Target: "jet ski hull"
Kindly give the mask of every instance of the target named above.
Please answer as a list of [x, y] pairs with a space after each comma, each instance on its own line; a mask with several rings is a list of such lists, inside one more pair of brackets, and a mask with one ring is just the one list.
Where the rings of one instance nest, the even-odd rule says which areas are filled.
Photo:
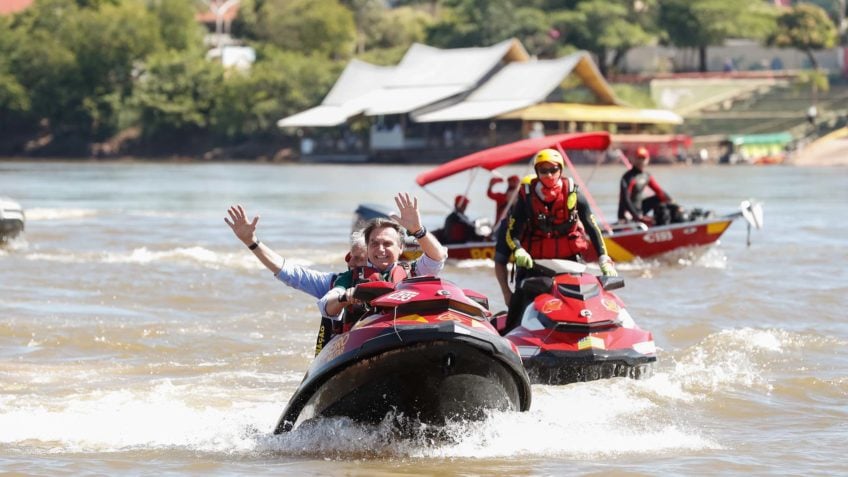
[[23, 210], [18, 203], [8, 198], [0, 197], [0, 243], [13, 239], [23, 232], [25, 223], [25, 218]]
[[635, 379], [641, 379], [651, 376], [653, 369], [653, 364], [656, 360], [656, 356], [628, 356], [629, 353], [606, 353], [602, 356], [588, 350], [588, 352], [546, 352], [523, 359], [524, 364], [532, 383], [541, 384], [558, 385], [619, 377], [625, 377]]
[[622, 278], [597, 277], [586, 272], [586, 265], [560, 260], [538, 260], [536, 264], [540, 275], [526, 280], [521, 284], [523, 292], [531, 298], [524, 311], [520, 324], [513, 329], [506, 330], [506, 336], [518, 349], [532, 383], [556, 385], [618, 377], [641, 379], [651, 375], [656, 356], [656, 348], [651, 332], [639, 328], [625, 308], [623, 303], [611, 290], [625, 286]]
[[[516, 348], [498, 334], [485, 319], [472, 317], [430, 301], [421, 308], [406, 308], [398, 316], [383, 314], [364, 318], [351, 330], [332, 339], [318, 356], [281, 416], [275, 428], [277, 434], [290, 431], [307, 421], [320, 417], [344, 416], [360, 422], [379, 423], [391, 412], [429, 424], [439, 425], [451, 420], [482, 419], [488, 410], [525, 411], [529, 409], [531, 397], [530, 383]], [[456, 295], [459, 290], [448, 288], [446, 295]]]

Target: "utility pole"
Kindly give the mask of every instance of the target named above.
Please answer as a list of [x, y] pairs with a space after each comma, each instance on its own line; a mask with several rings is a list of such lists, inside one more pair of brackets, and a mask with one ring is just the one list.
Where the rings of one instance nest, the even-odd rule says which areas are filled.
[[239, 4], [240, 0], [227, 0], [222, 2], [219, 0], [203, 0], [209, 9], [215, 16], [216, 25], [215, 34], [215, 45], [218, 50], [219, 54], [222, 54], [221, 47], [221, 38], [223, 27], [223, 21], [226, 14], [231, 8]]

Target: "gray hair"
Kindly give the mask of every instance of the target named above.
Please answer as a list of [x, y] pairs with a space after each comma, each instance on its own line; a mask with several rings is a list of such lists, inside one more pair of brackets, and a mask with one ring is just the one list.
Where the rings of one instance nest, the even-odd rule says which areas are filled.
[[358, 247], [363, 249], [367, 247], [363, 230], [354, 230], [350, 235], [350, 245], [351, 249]]

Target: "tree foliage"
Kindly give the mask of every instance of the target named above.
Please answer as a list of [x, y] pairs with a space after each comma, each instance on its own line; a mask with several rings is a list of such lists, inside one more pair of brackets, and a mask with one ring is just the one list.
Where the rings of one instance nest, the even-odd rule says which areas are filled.
[[567, 42], [593, 53], [602, 74], [607, 75], [611, 65], [617, 65], [629, 49], [650, 43], [655, 37], [647, 29], [647, 10], [637, 10], [633, 8], [634, 2], [627, 0], [588, 0], [578, 4], [575, 10], [559, 12], [555, 17], [558, 30], [563, 31]]
[[768, 39], [769, 44], [783, 48], [795, 48], [805, 52], [814, 69], [819, 69], [813, 51], [832, 47], [836, 45], [838, 36], [837, 29], [825, 11], [819, 7], [811, 4], [798, 4], [789, 11], [777, 18], [777, 29]]
[[225, 72], [219, 63], [207, 61], [190, 53], [166, 50], [158, 52], [150, 57], [144, 70], [142, 71], [130, 102], [137, 110], [144, 125], [144, 134], [148, 136], [177, 136], [191, 133], [210, 126], [210, 113], [213, 111]]
[[330, 88], [340, 72], [342, 64], [322, 57], [307, 56], [296, 52], [285, 51], [269, 46], [260, 49], [257, 61], [249, 71], [230, 74], [220, 89], [220, 95], [212, 111], [212, 130], [230, 139], [242, 139], [248, 136], [267, 135], [276, 131], [276, 122], [281, 118], [309, 108], [319, 102]]
[[[221, 144], [280, 134], [275, 121], [319, 103], [352, 56], [377, 64], [397, 64], [412, 43], [421, 42], [444, 48], [488, 46], [515, 36], [531, 54], [541, 58], [559, 57], [580, 48], [593, 52], [603, 73], [614, 70], [629, 49], [659, 40], [667, 44], [700, 49], [705, 60], [706, 47], [722, 44], [728, 37], [769, 38], [775, 45], [803, 49], [812, 58], [812, 51], [834, 45], [834, 27], [825, 14], [809, 5], [800, 5], [776, 21], [778, 14], [768, 3], [731, 0], [391, 0], [242, 0], [232, 33], [257, 50], [256, 63], [247, 71], [225, 69], [220, 63], [205, 56], [204, 27], [195, 21], [197, 2], [178, 0], [36, 0], [28, 9], [0, 21], [0, 128], [33, 134], [73, 136], [89, 142], [103, 140], [128, 127], [143, 131], [143, 138], [152, 143], [162, 138], [206, 136]], [[639, 91], [618, 91], [634, 103], [644, 103]], [[844, 4], [844, 0], [816, 0], [820, 3]], [[589, 92], [575, 88], [569, 94], [580, 95]]]
[[353, 14], [336, 0], [265, 0], [261, 3], [257, 2], [257, 23], [254, 28], [258, 39], [280, 48], [305, 54], [314, 54], [336, 59], [349, 59], [354, 52], [356, 32]]
[[512, 37], [516, 31], [512, 15], [517, 6], [512, 0], [444, 0], [443, 4], [447, 9], [440, 20], [433, 24], [428, 30], [428, 43], [437, 46], [448, 48], [490, 45]]
[[706, 51], [709, 46], [721, 46], [727, 38], [745, 38], [763, 40], [774, 30], [776, 10], [763, 2], [741, 2], [737, 0], [659, 0], [658, 25], [664, 33], [666, 43], [678, 47], [699, 49], [699, 71], [707, 71]]

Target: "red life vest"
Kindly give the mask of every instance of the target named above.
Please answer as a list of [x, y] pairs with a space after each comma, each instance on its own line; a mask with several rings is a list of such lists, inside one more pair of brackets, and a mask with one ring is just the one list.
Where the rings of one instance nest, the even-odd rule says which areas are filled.
[[398, 262], [392, 268], [387, 275], [373, 267], [367, 266], [356, 267], [352, 269], [352, 281], [354, 285], [371, 281], [388, 281], [392, 283], [398, 283], [405, 279], [414, 275], [414, 269], [409, 263], [403, 262]]
[[[359, 284], [374, 281], [387, 281], [396, 284], [415, 275], [415, 267], [409, 263], [403, 262], [397, 262], [389, 272], [381, 272], [375, 268], [368, 266], [356, 267], [351, 269], [352, 275], [352, 282], [355, 286]], [[368, 310], [363, 304], [349, 304], [344, 309], [343, 332], [349, 331], [350, 329], [357, 321], [365, 316]]]
[[545, 203], [535, 191], [539, 178], [533, 180], [522, 188], [520, 192], [520, 197], [527, 213], [528, 223], [521, 241], [523, 246], [534, 259], [560, 259], [573, 258], [589, 249], [588, 242], [585, 237], [578, 217], [576, 204], [577, 194], [577, 187], [571, 178], [563, 178], [564, 183], [561, 193], [551, 202]]

